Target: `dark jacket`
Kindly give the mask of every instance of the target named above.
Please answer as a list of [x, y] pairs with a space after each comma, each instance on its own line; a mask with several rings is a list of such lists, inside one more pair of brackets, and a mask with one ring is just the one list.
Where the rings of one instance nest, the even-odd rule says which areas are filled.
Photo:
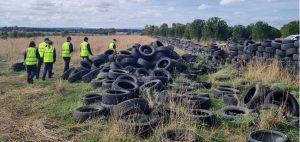
[[73, 49], [73, 45], [70, 41], [69, 48], [71, 54], [74, 50]]
[[[35, 51], [37, 59], [40, 60], [41, 59], [38, 51], [38, 48], [35, 48]], [[27, 53], [27, 48], [24, 53], [24, 61], [26, 61]]]

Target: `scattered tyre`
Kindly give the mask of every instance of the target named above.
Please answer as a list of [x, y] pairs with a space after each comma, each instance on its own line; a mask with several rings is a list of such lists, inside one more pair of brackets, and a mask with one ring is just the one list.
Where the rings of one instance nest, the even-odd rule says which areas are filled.
[[97, 102], [101, 102], [102, 98], [102, 94], [98, 93], [87, 93], [86, 95], [81, 98], [81, 101], [86, 104], [91, 104]]
[[190, 96], [192, 97], [187, 97], [183, 99], [183, 105], [184, 105], [189, 109], [209, 109], [211, 107], [211, 103], [210, 98], [204, 97], [194, 96]]
[[225, 94], [223, 97], [224, 102], [228, 105], [231, 105], [236, 106], [238, 103], [238, 101], [233, 94]]
[[106, 90], [102, 95], [102, 103], [105, 104], [111, 105], [115, 105], [124, 101], [132, 98], [132, 96], [128, 90]]
[[246, 140], [248, 142], [289, 142], [289, 140], [287, 136], [287, 135], [284, 134], [280, 132], [272, 130], [257, 130], [259, 131], [255, 131], [248, 134]]
[[90, 70], [86, 69], [82, 69], [84, 70], [74, 70], [70, 75], [68, 78], [68, 82], [71, 83], [73, 83], [79, 80], [81, 80], [82, 76], [83, 76], [90, 72]]
[[112, 87], [113, 89], [117, 89], [126, 90], [130, 91], [130, 93], [134, 96], [132, 97], [137, 97], [139, 93], [139, 86], [135, 83], [131, 81], [127, 80], [123, 80], [119, 79], [121, 80], [117, 80], [113, 82]]
[[24, 62], [20, 62], [18, 63], [14, 63], [11, 68], [12, 68], [12, 70], [16, 72], [25, 71], [26, 68], [25, 67]]
[[106, 110], [102, 107], [90, 106], [83, 106], [76, 108], [73, 112], [73, 120], [80, 122], [84, 122], [84, 121], [98, 117], [101, 115], [105, 115], [106, 114]]
[[160, 135], [160, 142], [198, 142], [202, 141], [200, 137], [194, 132], [189, 130], [181, 129], [174, 129], [172, 130], [168, 130], [164, 132]]
[[202, 109], [191, 109], [193, 110], [189, 110], [186, 114], [186, 116], [190, 118], [195, 120], [197, 124], [198, 123], [204, 123], [210, 126], [215, 124], [216, 123], [216, 119], [214, 115], [211, 111]]
[[240, 103], [241, 106], [246, 107], [250, 109], [254, 109], [254, 108], [259, 106], [259, 105], [263, 104], [264, 100], [265, 97], [268, 91], [269, 90], [265, 87], [259, 84], [254, 84], [250, 86], [249, 86], [244, 93], [241, 98]]
[[148, 114], [150, 110], [149, 105], [147, 100], [143, 98], [133, 98], [135, 99], [130, 99], [125, 101], [118, 104], [113, 107], [113, 111], [114, 117], [118, 119], [120, 117], [126, 115], [134, 114], [135, 113]]
[[62, 74], [61, 78], [64, 80], [67, 80], [70, 75], [75, 69], [73, 66], [72, 68], [70, 68]]
[[153, 80], [145, 83], [141, 86], [140, 87], [140, 91], [145, 92], [143, 91], [151, 93], [156, 92], [158, 92], [164, 90], [164, 86], [162, 82], [160, 81], [162, 80], [155, 79], [157, 80]]
[[99, 73], [101, 69], [102, 68], [98, 68], [98, 69], [93, 70], [86, 74], [87, 75], [82, 76], [82, 81], [86, 83], [92, 82], [91, 81], [91, 80], [96, 78]]
[[221, 119], [228, 120], [230, 121], [235, 119], [242, 115], [245, 115], [246, 113], [246, 108], [242, 107], [234, 106], [227, 106], [223, 108], [218, 111], [218, 115]]

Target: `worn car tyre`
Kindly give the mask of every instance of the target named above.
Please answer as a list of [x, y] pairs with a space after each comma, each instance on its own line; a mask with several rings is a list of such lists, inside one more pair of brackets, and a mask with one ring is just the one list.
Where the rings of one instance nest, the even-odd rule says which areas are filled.
[[93, 80], [90, 82], [90, 85], [92, 89], [96, 89], [102, 87], [103, 80], [95, 80], [97, 79]]
[[90, 93], [84, 94], [86, 95], [82, 97], [81, 100], [83, 103], [87, 104], [91, 104], [97, 102], [101, 102], [102, 98], [102, 94], [100, 93], [92, 93], [94, 92]]
[[289, 140], [287, 136], [287, 135], [284, 134], [280, 132], [272, 130], [258, 130], [253, 132], [252, 132], [247, 135], [246, 142], [289, 142]]
[[150, 110], [150, 108], [147, 100], [143, 98], [133, 98], [135, 99], [130, 99], [120, 103], [114, 106], [112, 111], [113, 113], [114, 118], [118, 118], [117, 119], [122, 116], [127, 115], [133, 114], [135, 113], [148, 114]]
[[250, 86], [249, 86], [246, 90], [241, 97], [240, 104], [241, 106], [246, 107], [250, 109], [253, 109], [258, 106], [262, 104], [263, 104], [265, 96], [267, 95], [268, 89], [265, 87], [259, 84], [254, 84]]
[[223, 108], [222, 107], [219, 111], [218, 109], [218, 116], [223, 119], [225, 120], [229, 120], [230, 121], [235, 119], [241, 115], [245, 115], [246, 113], [246, 108], [242, 107], [234, 106], [227, 106]]
[[153, 68], [153, 64], [150, 62], [142, 58], [140, 58], [137, 60], [137, 64], [138, 64], [144, 67], [144, 68], [149, 69]]
[[214, 125], [216, 122], [216, 118], [215, 116], [211, 111], [203, 109], [191, 109], [193, 110], [188, 110], [188, 112], [184, 114], [188, 117], [188, 118], [193, 119], [197, 122], [195, 123], [201, 123], [199, 124], [203, 123], [207, 124], [209, 126]]
[[70, 75], [75, 69], [76, 68], [72, 67], [70, 68], [62, 74], [61, 78], [64, 80], [67, 80]]
[[92, 82], [90, 81], [94, 79], [95, 79], [99, 73], [101, 69], [102, 68], [98, 68], [98, 69], [93, 70], [86, 74], [87, 75], [82, 76], [82, 81], [86, 83]]
[[155, 92], [159, 92], [163, 90], [164, 90], [165, 87], [164, 86], [161, 80], [157, 79], [155, 80], [154, 80], [147, 82], [142, 85], [141, 85], [139, 90], [143, 92], [145, 92], [143, 91], [151, 93]]
[[102, 107], [90, 106], [83, 106], [76, 108], [73, 112], [73, 120], [80, 122], [84, 122], [84, 121], [98, 117], [101, 115], [105, 115], [106, 114], [106, 110]]
[[147, 59], [151, 58], [155, 53], [155, 50], [152, 46], [148, 45], [143, 45], [139, 47], [138, 50], [142, 58]]
[[211, 103], [210, 98], [197, 96], [192, 96], [184, 98], [183, 99], [183, 105], [184, 105], [189, 109], [209, 109], [211, 107]]
[[117, 80], [113, 82], [112, 87], [113, 89], [117, 89], [126, 90], [130, 91], [130, 92], [132, 96], [133, 97], [137, 97], [139, 94], [139, 86], [134, 82], [128, 80], [124, 80], [120, 79], [121, 80]]
[[160, 142], [200, 142], [202, 141], [200, 137], [194, 132], [189, 130], [181, 129], [174, 129], [172, 130], [168, 130], [164, 132], [160, 135]]
[[110, 105], [115, 105], [129, 99], [133, 98], [129, 91], [127, 90], [107, 90], [103, 93], [102, 98], [102, 103]]
[[90, 72], [90, 70], [86, 69], [82, 70], [76, 71], [75, 70], [72, 72], [68, 78], [68, 82], [71, 83], [73, 83], [79, 80], [81, 80], [82, 76], [83, 76]]
[[234, 88], [224, 87], [226, 86], [222, 87], [218, 87], [214, 89], [213, 93], [216, 98], [222, 98], [224, 94], [239, 94], [240, 92], [240, 91]]
[[224, 99], [225, 104], [230, 105], [236, 106], [238, 104], [238, 100], [235, 98], [233, 94], [225, 94], [223, 97], [223, 101]]
[[122, 75], [128, 74], [129, 72], [125, 70], [117, 69], [110, 69], [108, 73], [108, 78], [112, 79], [116, 79], [118, 77]]
[[24, 62], [20, 62], [18, 63], [14, 63], [11, 68], [12, 68], [12, 70], [16, 72], [25, 71], [26, 69], [26, 68], [24, 64]]

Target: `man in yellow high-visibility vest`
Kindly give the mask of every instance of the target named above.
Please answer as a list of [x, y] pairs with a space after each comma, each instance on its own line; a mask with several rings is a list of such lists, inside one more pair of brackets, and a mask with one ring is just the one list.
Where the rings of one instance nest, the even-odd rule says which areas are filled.
[[67, 41], [62, 44], [62, 56], [64, 60], [65, 64], [64, 68], [64, 72], [68, 70], [69, 69], [69, 65], [71, 60], [71, 54], [73, 51], [73, 44], [71, 42], [71, 37], [67, 37]]
[[49, 41], [49, 46], [48, 46], [44, 49], [43, 60], [45, 64], [44, 71], [43, 75], [42, 80], [45, 80], [45, 78], [48, 72], [48, 77], [51, 78], [52, 78], [53, 72], [52, 74], [53, 66], [54, 62], [55, 64], [56, 58], [56, 51], [53, 45], [53, 42], [51, 41]]
[[116, 46], [117, 40], [115, 39], [113, 39], [113, 41], [109, 43], [108, 47], [109, 49], [113, 49], [116, 50]]
[[36, 78], [39, 79], [41, 67], [43, 63], [43, 56], [45, 47], [47, 47], [50, 40], [48, 39], [50, 38], [45, 38], [43, 42], [42, 42], [38, 45], [38, 49], [40, 58], [38, 61], [36, 73]]
[[80, 57], [84, 58], [83, 59], [87, 58], [85, 59], [89, 59], [90, 54], [92, 56], [93, 55], [91, 49], [90, 45], [88, 41], [88, 38], [86, 37], [85, 36], [84, 40], [80, 45]]
[[31, 41], [28, 47], [25, 52], [24, 57], [24, 61], [26, 66], [27, 76], [27, 81], [29, 84], [33, 84], [33, 79], [36, 74], [36, 70], [38, 61], [40, 58], [38, 50], [36, 47], [36, 45], [34, 41]]

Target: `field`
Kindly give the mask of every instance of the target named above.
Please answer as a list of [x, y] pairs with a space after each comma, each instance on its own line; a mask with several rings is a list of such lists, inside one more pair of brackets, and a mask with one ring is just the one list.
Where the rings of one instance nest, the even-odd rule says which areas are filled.
[[[280, 116], [275, 119], [271, 113], [260, 116], [261, 120], [258, 124], [254, 126], [247, 124], [248, 120], [241, 120], [242, 125], [237, 126], [227, 123], [222, 123], [216, 126], [210, 128], [203, 126], [198, 126], [183, 118], [176, 118], [166, 125], [162, 125], [157, 128], [153, 135], [146, 139], [138, 138], [130, 135], [126, 135], [119, 130], [115, 120], [101, 118], [83, 123], [77, 123], [72, 120], [72, 111], [75, 108], [84, 104], [79, 99], [88, 92], [99, 92], [103, 91], [102, 89], [92, 90], [88, 83], [77, 83], [71, 84], [60, 79], [63, 68], [63, 63], [58, 53], [58, 61], [55, 65], [54, 70], [55, 74], [53, 79], [44, 81], [40, 80], [35, 80], [35, 85], [28, 85], [26, 82], [26, 76], [25, 72], [16, 73], [11, 71], [9, 67], [13, 62], [22, 61], [23, 57], [23, 53], [30, 40], [34, 40], [38, 43], [43, 40], [42, 36], [35, 39], [20, 38], [16, 39], [0, 40], [0, 125], [0, 141], [109, 141], [149, 141], [153, 142], [158, 141], [158, 137], [161, 132], [169, 128], [186, 128], [196, 132], [208, 142], [232, 142], [230, 141], [240, 142], [245, 141], [246, 134], [251, 131], [259, 129], [273, 129], [278, 130], [288, 135], [292, 142], [298, 141], [299, 137], [299, 132], [298, 127], [288, 124], [286, 119]], [[208, 80], [213, 83], [213, 86], [228, 84], [236, 86], [242, 80], [246, 80], [252, 83], [259, 82], [269, 86], [278, 87], [286, 89], [299, 98], [298, 76], [293, 77], [288, 74], [286, 70], [281, 70], [277, 65], [276, 60], [271, 64], [267, 64], [261, 61], [251, 63], [240, 71], [235, 70], [229, 65], [225, 65], [216, 73], [201, 76], [197, 79], [204, 81]], [[108, 42], [113, 38], [118, 39], [120, 49], [126, 49], [135, 43], [147, 44], [155, 39], [144, 36], [92, 36], [88, 38], [94, 54], [99, 54], [106, 50]], [[77, 36], [72, 38], [75, 49], [71, 66], [76, 66], [80, 59], [78, 49], [83, 37]], [[211, 97], [213, 102], [211, 111], [215, 112], [222, 107], [226, 106], [222, 100]], [[48, 37], [55, 43], [55, 46], [58, 50], [66, 38], [58, 37]], [[229, 75], [231, 79], [224, 82], [217, 81], [215, 78], [223, 75]], [[196, 92], [206, 92], [212, 94], [212, 89], [200, 89]], [[177, 52], [181, 54], [185, 52], [176, 48]], [[183, 78], [176, 78], [177, 81]]]

